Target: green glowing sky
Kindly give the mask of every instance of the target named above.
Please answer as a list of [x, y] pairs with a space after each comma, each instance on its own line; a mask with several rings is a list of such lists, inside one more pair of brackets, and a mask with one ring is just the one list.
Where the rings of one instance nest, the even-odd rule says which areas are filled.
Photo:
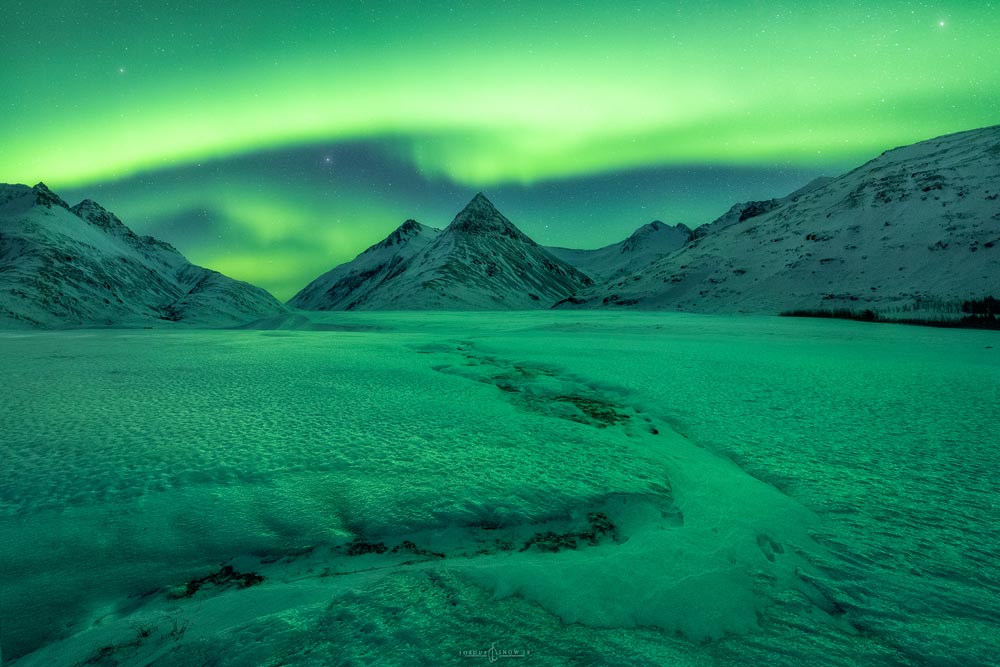
[[1000, 8], [994, 2], [744, 2], [536, 3], [301, 2], [182, 3], [168, 2], [6, 2], [0, 29], [0, 182], [45, 182], [58, 191], [98, 198], [140, 232], [154, 229], [197, 261], [263, 285], [285, 298], [320, 271], [349, 258], [411, 216], [442, 227], [470, 195], [482, 188], [520, 226], [543, 243], [592, 247], [614, 242], [651, 218], [694, 225], [708, 221], [735, 200], [784, 194], [818, 173], [835, 174], [896, 145], [1000, 122]]

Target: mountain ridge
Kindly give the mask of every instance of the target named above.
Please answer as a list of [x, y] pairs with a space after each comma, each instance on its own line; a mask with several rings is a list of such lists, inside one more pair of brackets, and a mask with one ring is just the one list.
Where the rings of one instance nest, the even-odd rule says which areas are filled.
[[699, 227], [688, 245], [626, 278], [613, 280], [564, 300], [558, 307], [595, 308], [618, 305], [636, 309], [775, 313], [790, 310], [876, 309], [885, 312], [958, 308], [962, 301], [1000, 292], [1000, 204], [997, 199], [1000, 180], [1000, 125], [948, 135], [893, 149], [834, 179], [817, 182], [776, 201], [740, 203], [711, 224]]
[[639, 270], [654, 260], [677, 250], [690, 241], [694, 232], [684, 224], [668, 225], [658, 220], [654, 220], [639, 227], [623, 240], [594, 250], [581, 250], [558, 247], [546, 247], [548, 251], [570, 264], [576, 267], [597, 281], [604, 282], [613, 278], [631, 274]]
[[589, 277], [551, 254], [522, 232], [481, 193], [477, 193], [459, 212], [444, 230], [422, 227], [420, 244], [405, 243], [390, 253], [393, 244], [372, 246], [380, 249], [377, 266], [363, 253], [351, 261], [320, 276], [288, 302], [293, 307], [316, 310], [357, 309], [414, 310], [444, 309], [451, 310], [501, 310], [546, 308], [556, 299], [594, 283]]
[[137, 235], [112, 213], [92, 200], [85, 200], [72, 207], [41, 182], [35, 186], [0, 184], [0, 322], [5, 326], [52, 328], [99, 326], [165, 325], [175, 322], [200, 326], [227, 326], [284, 312], [285, 308], [264, 290], [188, 262], [172, 245], [150, 237]]
[[[655, 220], [640, 226], [624, 240], [592, 251], [541, 246], [505, 217], [482, 192], [475, 194], [443, 230], [408, 219], [378, 243], [313, 280], [288, 302], [303, 310], [492, 310], [627, 307], [632, 309], [778, 313], [783, 310], [851, 309], [912, 310], [939, 303], [951, 308], [962, 301], [1000, 294], [1000, 125], [947, 135], [890, 150], [836, 178], [822, 177], [783, 197], [737, 203], [717, 219], [693, 229]], [[170, 243], [137, 235], [115, 215], [90, 198], [71, 206], [41, 181], [34, 186], [0, 184], [0, 320], [10, 326], [100, 326], [175, 321], [212, 326], [283, 316], [287, 311], [263, 290], [189, 263]]]
[[394, 279], [412, 257], [441, 234], [442, 230], [424, 225], [409, 218], [381, 241], [371, 246], [350, 261], [336, 266], [314, 279], [288, 301], [288, 305], [304, 310], [351, 310], [366, 299], [367, 294], [376, 290], [385, 282]]

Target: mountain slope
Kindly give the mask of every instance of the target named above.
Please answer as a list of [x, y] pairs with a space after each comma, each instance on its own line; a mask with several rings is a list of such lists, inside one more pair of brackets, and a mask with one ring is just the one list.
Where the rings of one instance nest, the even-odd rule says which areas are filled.
[[692, 241], [720, 231], [731, 226], [762, 215], [787, 204], [797, 202], [800, 197], [826, 185], [836, 179], [829, 177], [820, 177], [784, 197], [765, 200], [755, 200], [738, 203], [734, 205], [724, 214], [710, 223], [697, 227], [693, 233]]
[[602, 281], [633, 274], [655, 260], [673, 252], [684, 246], [691, 238], [693, 233], [691, 229], [684, 225], [669, 226], [659, 221], [653, 221], [639, 228], [625, 240], [595, 250], [581, 250], [558, 247], [546, 247], [547, 251], [596, 280]]
[[441, 234], [440, 230], [422, 225], [414, 220], [407, 220], [382, 241], [370, 247], [350, 262], [338, 266], [317, 278], [290, 300], [288, 305], [305, 310], [348, 310], [368, 300], [371, 294], [405, 268], [408, 261], [432, 242]]
[[281, 313], [285, 308], [264, 290], [189, 263], [174, 247], [150, 237], [139, 237], [112, 214], [90, 199], [71, 207], [41, 183], [32, 188], [24, 185], [0, 185], [0, 326], [27, 326], [46, 327], [134, 325], [170, 321], [213, 326], [226, 326]]
[[950, 135], [889, 151], [847, 174], [781, 200], [737, 206], [711, 226], [698, 229], [689, 245], [634, 274], [579, 294], [559, 305], [566, 307], [618, 305], [647, 309], [679, 309], [712, 312], [736, 311], [773, 312], [795, 309], [871, 308], [885, 312], [934, 307], [953, 308], [963, 300], [1000, 292], [1000, 126]]
[[477, 194], [444, 231], [439, 232], [423, 227], [391, 244], [392, 236], [351, 262], [322, 276], [290, 301], [293, 306], [318, 310], [338, 309], [433, 310], [508, 310], [545, 308], [569, 294], [592, 285], [590, 278], [551, 254], [520, 231], [481, 194]]

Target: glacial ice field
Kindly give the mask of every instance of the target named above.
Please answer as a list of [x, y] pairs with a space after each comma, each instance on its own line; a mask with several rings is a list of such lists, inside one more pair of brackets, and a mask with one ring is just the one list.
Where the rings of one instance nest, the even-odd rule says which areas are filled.
[[0, 333], [0, 664], [28, 666], [531, 665], [996, 665], [1000, 660], [1000, 335], [994, 332], [934, 329], [825, 320], [596, 312], [308, 314], [241, 331], [99, 330]]

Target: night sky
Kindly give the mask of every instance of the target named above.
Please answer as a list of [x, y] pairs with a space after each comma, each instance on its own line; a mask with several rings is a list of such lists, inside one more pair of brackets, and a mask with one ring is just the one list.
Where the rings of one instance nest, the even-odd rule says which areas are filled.
[[354, 256], [410, 217], [440, 228], [480, 189], [523, 230], [543, 244], [589, 247], [611, 244], [652, 219], [693, 226], [710, 221], [736, 201], [782, 195], [821, 174], [835, 175], [897, 145], [1000, 122], [1000, 4], [993, 2], [564, 2], [415, 3], [411, 2], [222, 2], [4, 1], [0, 29], [0, 182], [45, 183], [70, 200], [95, 197], [135, 229], [171, 242], [195, 262], [255, 283], [286, 299], [321, 272]]

